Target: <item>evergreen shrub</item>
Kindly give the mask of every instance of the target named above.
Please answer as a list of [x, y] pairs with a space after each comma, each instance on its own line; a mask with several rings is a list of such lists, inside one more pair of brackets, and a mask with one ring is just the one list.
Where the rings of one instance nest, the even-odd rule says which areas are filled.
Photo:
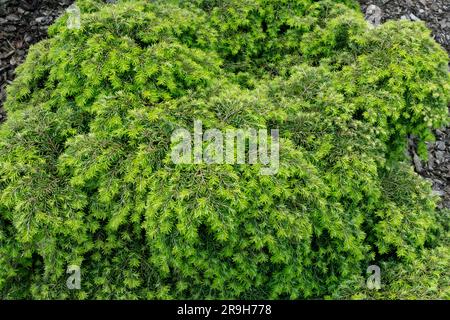
[[[78, 0], [81, 11], [81, 29], [68, 29], [66, 14], [49, 29], [50, 37], [32, 47], [9, 90], [5, 106], [9, 119], [0, 126], [0, 297], [6, 299], [22, 298], [47, 299], [120, 299], [209, 298], [271, 299], [371, 297], [359, 284], [370, 264], [378, 264], [389, 273], [385, 289], [372, 297], [448, 297], [441, 286], [448, 286], [448, 216], [438, 211], [429, 183], [414, 173], [405, 152], [407, 135], [415, 135], [420, 142], [421, 154], [426, 157], [424, 142], [432, 139], [432, 129], [447, 124], [450, 82], [447, 70], [448, 57], [422, 23], [399, 21], [372, 27], [366, 22], [353, 1], [269, 0], [119, 1], [115, 4], [105, 4], [100, 0]], [[171, 135], [177, 128], [192, 128], [196, 119], [202, 120], [204, 129], [259, 128], [280, 129], [280, 168], [276, 175], [260, 175], [258, 164], [174, 164], [170, 159]], [[69, 265], [81, 266], [81, 290], [66, 289], [66, 270]], [[429, 292], [412, 281], [423, 273], [437, 287]], [[436, 259], [442, 263], [432, 269], [425, 266]]]

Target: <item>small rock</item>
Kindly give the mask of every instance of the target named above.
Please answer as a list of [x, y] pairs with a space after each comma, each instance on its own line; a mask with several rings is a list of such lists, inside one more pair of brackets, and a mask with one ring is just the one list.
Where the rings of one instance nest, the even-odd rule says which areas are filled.
[[39, 17], [34, 20], [38, 23], [42, 23], [47, 19], [45, 17]]
[[443, 171], [443, 176], [446, 178], [450, 178], [450, 165], [449, 165], [445, 167]]
[[444, 152], [439, 150], [439, 152], [438, 150], [435, 154], [436, 162], [439, 164], [443, 162], [444, 160]]
[[13, 14], [9, 14], [11, 15], [6, 16], [6, 20], [11, 21], [20, 21], [20, 19], [17, 15]]
[[14, 66], [19, 64], [20, 61], [18, 57], [14, 56], [10, 59], [10, 64]]
[[16, 27], [11, 25], [8, 25], [3, 29], [7, 32], [12, 32], [16, 31]]
[[445, 195], [445, 192], [441, 190], [433, 190], [433, 193], [441, 197]]
[[365, 17], [367, 21], [376, 26], [380, 25], [381, 22], [382, 12], [380, 8], [377, 6], [372, 4], [370, 5], [369, 5], [366, 11], [366, 15]]
[[420, 21], [420, 19], [412, 13], [409, 15], [409, 18], [413, 21]]
[[436, 178], [433, 181], [436, 188], [437, 189], [443, 189], [445, 187], [445, 183], [442, 181]]
[[424, 170], [423, 169], [420, 159], [416, 153], [414, 151], [413, 156], [413, 160], [415, 168], [418, 173], [420, 173]]
[[24, 41], [28, 43], [29, 43], [29, 44], [33, 42], [34, 38], [33, 40], [33, 37], [27, 34], [26, 36], [25, 34]]
[[433, 155], [434, 154], [430, 153], [428, 159], [428, 169], [429, 171], [433, 171], [434, 159]]
[[439, 150], [444, 151], [446, 146], [445, 147], [445, 143], [442, 141], [438, 141], [436, 144], [436, 148]]

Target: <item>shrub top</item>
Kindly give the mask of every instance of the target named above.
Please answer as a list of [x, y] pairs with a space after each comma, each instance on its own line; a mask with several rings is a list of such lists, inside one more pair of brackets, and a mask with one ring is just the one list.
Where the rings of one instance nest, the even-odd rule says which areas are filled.
[[[340, 283], [363, 273], [374, 260], [408, 264], [422, 255], [423, 248], [436, 246], [443, 229], [437, 221], [431, 187], [413, 172], [405, 158], [406, 135], [415, 135], [422, 143], [432, 138], [431, 130], [448, 122], [449, 82], [446, 53], [433, 41], [423, 23], [389, 22], [375, 29], [366, 23], [352, 1], [270, 0], [121, 1], [111, 6], [96, 0], [79, 1], [82, 29], [68, 29], [66, 14], [50, 28], [50, 38], [34, 45], [9, 90], [5, 107], [9, 118], [0, 128], [0, 296], [7, 298], [27, 297], [40, 298], [298, 298], [323, 297], [333, 293]], [[202, 120], [204, 129], [278, 128], [280, 133], [280, 167], [277, 175], [261, 176], [258, 165], [173, 164], [170, 157], [171, 135], [177, 128], [192, 128], [196, 119]], [[82, 290], [74, 292], [66, 290], [66, 267], [74, 264], [82, 267]]]

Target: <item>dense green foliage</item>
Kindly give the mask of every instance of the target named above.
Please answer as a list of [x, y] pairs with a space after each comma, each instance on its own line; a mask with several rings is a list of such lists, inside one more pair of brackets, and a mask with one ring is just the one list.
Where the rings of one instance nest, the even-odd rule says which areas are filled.
[[[375, 298], [448, 297], [448, 216], [436, 211], [436, 201], [428, 183], [414, 173], [405, 154], [406, 135], [415, 135], [422, 142], [433, 138], [430, 130], [447, 123], [450, 81], [447, 71], [448, 56], [431, 38], [424, 24], [399, 21], [373, 28], [366, 23], [352, 1], [270, 0], [121, 1], [111, 6], [96, 0], [80, 0], [82, 29], [67, 29], [65, 15], [50, 29], [50, 38], [34, 46], [10, 88], [6, 106], [8, 120], [0, 126], [0, 297], [5, 298], [270, 298], [361, 297], [366, 294], [358, 284], [369, 264], [378, 264], [389, 273], [390, 294], [379, 293]], [[279, 128], [281, 141], [279, 174], [260, 176], [258, 165], [175, 165], [170, 161], [171, 133], [179, 127], [192, 128], [195, 119], [201, 119], [206, 128]], [[76, 292], [66, 289], [66, 267], [73, 264], [82, 266], [82, 289]], [[426, 282], [416, 285], [414, 280], [429, 270], [427, 263], [435, 261]], [[420, 290], [432, 283], [436, 287], [431, 293]]]
[[450, 286], [449, 271], [450, 259], [449, 250], [450, 244], [449, 239], [449, 216], [450, 210], [445, 210], [439, 218], [441, 221], [438, 236], [438, 245], [432, 248], [425, 248], [419, 257], [413, 261], [406, 263], [401, 263], [391, 260], [381, 262], [382, 278], [382, 285], [380, 290], [371, 290], [367, 289], [365, 275], [356, 275], [352, 278], [344, 281], [331, 297], [335, 299], [419, 299], [423, 300], [441, 298], [450, 300]]

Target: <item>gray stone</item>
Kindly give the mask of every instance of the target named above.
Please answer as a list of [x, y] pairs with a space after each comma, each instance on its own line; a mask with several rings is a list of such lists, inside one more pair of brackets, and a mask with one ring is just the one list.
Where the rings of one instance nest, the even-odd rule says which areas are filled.
[[380, 25], [382, 16], [382, 12], [380, 8], [377, 6], [372, 4], [368, 6], [365, 17], [367, 21], [376, 26]]
[[33, 37], [29, 35], [25, 35], [24, 40], [28, 43], [32, 43], [33, 41]]
[[436, 144], [436, 148], [439, 150], [444, 151], [446, 147], [444, 141], [438, 141]]
[[440, 164], [444, 161], [444, 152], [439, 150], [440, 151], [436, 151], [435, 155], [436, 159], [436, 161], [439, 165]]
[[442, 190], [433, 190], [433, 193], [441, 197], [445, 195], [445, 192]]
[[413, 156], [413, 160], [416, 171], [420, 173], [424, 170], [423, 169], [420, 159], [416, 153], [414, 151]]
[[8, 25], [3, 29], [7, 32], [13, 32], [17, 30], [15, 26], [9, 25]]
[[434, 167], [433, 164], [434, 166], [434, 158], [432, 153], [430, 153], [428, 159], [428, 170], [432, 171]]
[[46, 21], [46, 18], [44, 17], [39, 17], [34, 20], [38, 23], [42, 23]]
[[7, 16], [6, 19], [6, 20], [11, 21], [20, 21], [20, 19], [17, 15], [13, 14], [11, 14]]
[[420, 21], [420, 19], [412, 13], [409, 15], [409, 18], [413, 21]]

